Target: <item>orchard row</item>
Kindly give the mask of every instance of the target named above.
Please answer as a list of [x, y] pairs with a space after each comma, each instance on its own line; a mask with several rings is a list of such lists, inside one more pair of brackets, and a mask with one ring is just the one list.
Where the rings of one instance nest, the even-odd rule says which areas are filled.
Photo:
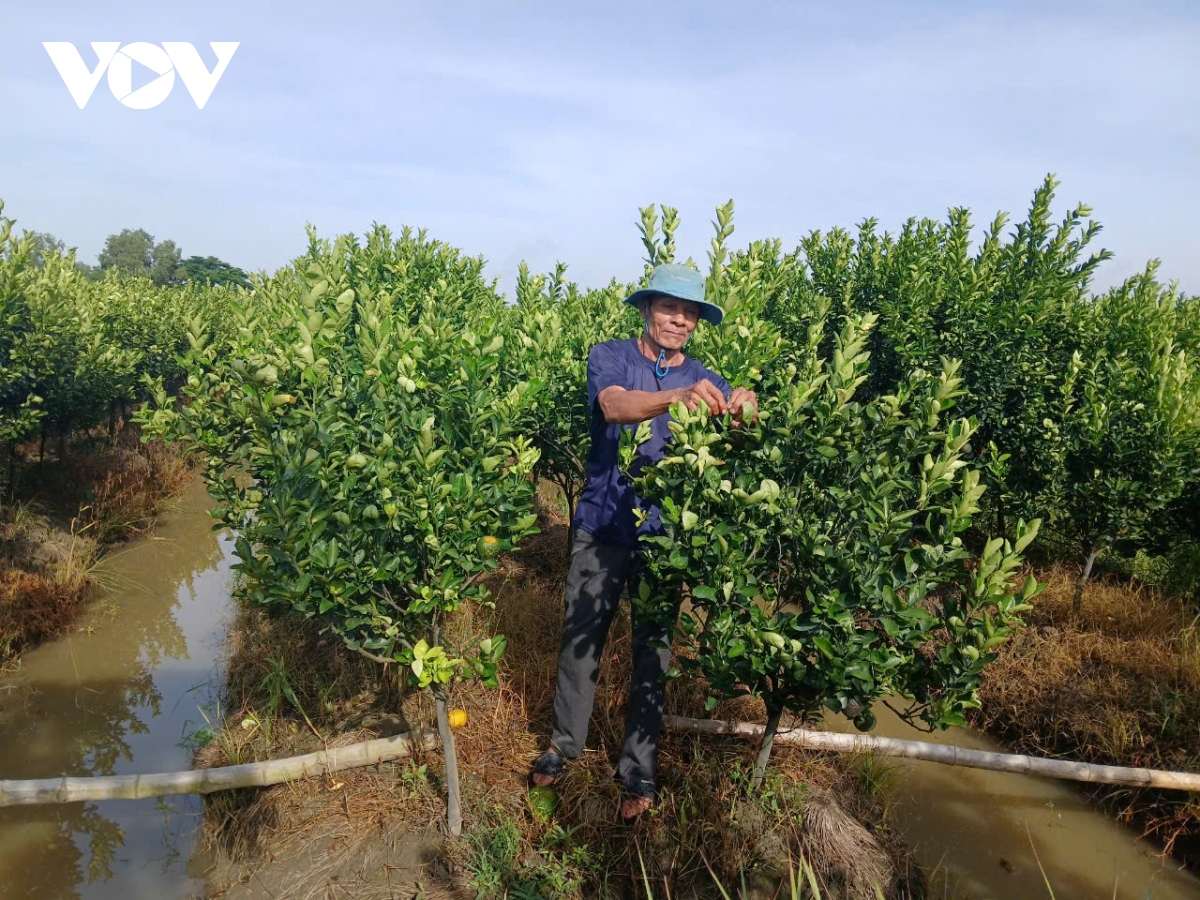
[[[870, 705], [894, 694], [913, 700], [910, 712], [937, 726], [959, 723], [976, 701], [980, 673], [1040, 588], [1032, 579], [1013, 585], [1026, 548], [1074, 556], [1087, 573], [1100, 552], [1164, 551], [1195, 540], [1200, 483], [1199, 307], [1147, 271], [1113, 290], [1095, 294], [1091, 283], [1107, 254], [1089, 250], [1098, 230], [1082, 206], [1052, 223], [1053, 182], [1046, 181], [1023, 222], [1007, 235], [999, 217], [972, 250], [967, 211], [952, 210], [946, 222], [910, 221], [894, 236], [866, 221], [857, 232], [812, 233], [789, 253], [774, 239], [731, 250], [732, 203], [718, 210], [706, 269], [709, 299], [727, 310], [722, 326], [698, 328], [688, 352], [760, 397], [762, 418], [749, 428], [677, 408], [670, 456], [636, 475], [637, 492], [661, 504], [667, 535], [647, 545], [650, 573], [633, 602], [668, 617], [686, 595], [679, 668], [703, 675], [714, 700], [748, 691], [765, 698], [774, 724], [785, 710], [812, 717], [824, 706], [871, 727]], [[622, 300], [636, 284], [584, 290], [565, 280], [565, 266], [544, 277], [521, 270], [511, 305], [483, 275], [483, 262], [409, 229], [310, 242], [305, 255], [250, 290], [160, 288], [135, 279], [88, 282], [55, 253], [35, 267], [5, 222], [0, 278], [0, 439], [8, 449], [35, 436], [95, 426], [116, 402], [151, 398], [138, 415], [147, 435], [171, 438], [200, 453], [219, 520], [235, 529], [246, 593], [252, 601], [319, 620], [357, 652], [402, 666], [416, 686], [433, 688], [442, 712], [453, 684], [467, 677], [494, 683], [503, 637], [456, 639], [451, 617], [463, 603], [488, 602], [482, 577], [534, 529], [537, 480], [554, 481], [574, 506], [588, 447], [587, 350], [595, 342], [636, 334], [641, 322]], [[641, 228], [647, 268], [675, 259], [676, 210], [646, 208]], [[622, 455], [627, 468], [637, 454], [638, 433], [631, 428]]]

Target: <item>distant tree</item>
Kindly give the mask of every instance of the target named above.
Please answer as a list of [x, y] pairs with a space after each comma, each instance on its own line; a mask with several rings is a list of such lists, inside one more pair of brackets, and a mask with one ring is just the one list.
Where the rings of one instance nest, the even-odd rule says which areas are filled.
[[181, 251], [173, 240], [166, 240], [156, 244], [154, 237], [143, 229], [123, 229], [119, 234], [109, 235], [98, 258], [100, 269], [115, 269], [123, 274], [148, 276], [159, 285], [179, 282]]
[[119, 234], [109, 235], [98, 257], [99, 266], [103, 269], [114, 268], [124, 274], [148, 275], [153, 261], [154, 237], [143, 229], [132, 230], [124, 228]]
[[152, 253], [152, 263], [149, 275], [155, 283], [161, 285], [177, 282], [181, 279], [180, 264], [181, 252], [173, 240], [166, 240], [154, 246]]
[[30, 255], [30, 262], [40, 269], [44, 264], [46, 254], [53, 251], [63, 254], [67, 252], [67, 248], [64, 242], [48, 232], [26, 232], [23, 236], [34, 241], [34, 247]]
[[209, 283], [213, 285], [232, 285], [250, 288], [250, 282], [244, 270], [213, 256], [202, 257], [192, 256], [184, 260], [180, 268], [181, 273], [180, 278], [185, 282]]
[[84, 276], [93, 281], [102, 279], [104, 271], [102, 267], [98, 265], [94, 266], [77, 260], [76, 267]]

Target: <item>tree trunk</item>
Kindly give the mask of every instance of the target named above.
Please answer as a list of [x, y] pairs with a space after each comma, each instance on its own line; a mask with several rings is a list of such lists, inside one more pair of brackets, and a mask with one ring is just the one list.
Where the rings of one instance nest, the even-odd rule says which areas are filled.
[[781, 703], [777, 708], [768, 707], [768, 718], [755, 762], [750, 786], [752, 791], [758, 791], [762, 784], [776, 734], [783, 711], [783, 707]]
[[574, 538], [573, 522], [577, 500], [572, 485], [569, 479], [559, 486], [562, 491], [567, 507], [567, 539], [566, 556], [568, 565], [573, 552]]
[[47, 435], [45, 421], [43, 420], [41, 431], [39, 447], [39, 472], [44, 466], [44, 461], [46, 441]]
[[17, 485], [16, 484], [16, 442], [7, 444], [6, 448], [7, 452], [7, 473], [6, 498], [9, 503], [15, 502]]
[[567, 504], [567, 514], [568, 528], [573, 522], [577, 504], [577, 496], [573, 486], [565, 492]]
[[454, 837], [461, 836], [462, 826], [460, 782], [457, 763], [454, 736], [448, 720], [448, 700], [445, 686], [434, 686], [438, 729], [443, 747], [447, 794], [447, 821], [449, 834]]
[[1092, 571], [1095, 560], [1100, 552], [1100, 547], [1092, 549], [1085, 548], [1087, 554], [1084, 566], [1080, 577], [1077, 583], [1073, 597], [1072, 604], [1072, 611], [1079, 612], [1081, 608], [1081, 602], [1084, 590]]

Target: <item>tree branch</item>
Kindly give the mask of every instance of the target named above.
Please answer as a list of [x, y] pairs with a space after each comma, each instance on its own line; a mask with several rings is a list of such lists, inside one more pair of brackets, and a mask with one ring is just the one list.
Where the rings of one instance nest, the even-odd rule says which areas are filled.
[[881, 703], [901, 720], [918, 731], [931, 734], [935, 732], [936, 728], [922, 721], [918, 721], [917, 718], [921, 709], [929, 708], [930, 704], [926, 703], [921, 704], [914, 709], [903, 711], [896, 709], [887, 699], [881, 699]]
[[394, 664], [398, 664], [398, 659], [382, 657], [374, 654], [360, 647], [350, 647], [355, 651], [370, 660], [385, 665]]

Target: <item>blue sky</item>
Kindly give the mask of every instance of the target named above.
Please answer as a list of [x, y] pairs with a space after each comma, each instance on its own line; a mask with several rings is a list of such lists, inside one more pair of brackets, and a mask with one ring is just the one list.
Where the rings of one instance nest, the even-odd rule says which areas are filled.
[[[735, 199], [735, 244], [776, 235], [789, 247], [812, 228], [849, 227], [871, 215], [893, 230], [911, 215], [943, 218], [949, 206], [968, 206], [981, 226], [1002, 209], [1020, 220], [1046, 172], [1060, 179], [1057, 213], [1083, 200], [1105, 227], [1100, 241], [1117, 255], [1102, 270], [1104, 283], [1116, 282], [1160, 257], [1163, 275], [1200, 294], [1200, 153], [1200, 3], [1071, 2], [665, 3], [256, 3], [4, 2], [0, 49], [0, 197], [20, 228], [51, 231], [93, 262], [105, 236], [128, 226], [177, 241], [185, 255], [215, 255], [245, 268], [274, 270], [304, 250], [306, 221], [325, 235], [407, 223], [486, 259], [506, 291], [521, 258], [543, 271], [562, 259], [574, 279], [590, 286], [641, 274], [638, 207], [661, 202], [681, 209], [680, 256], [704, 257], [715, 205]], [[102, 80], [84, 111], [77, 108], [40, 42], [73, 41], [92, 66], [91, 41], [192, 41], [211, 67], [210, 40], [241, 43], [205, 108], [199, 111], [180, 82], [162, 105], [146, 111], [122, 107]]]

